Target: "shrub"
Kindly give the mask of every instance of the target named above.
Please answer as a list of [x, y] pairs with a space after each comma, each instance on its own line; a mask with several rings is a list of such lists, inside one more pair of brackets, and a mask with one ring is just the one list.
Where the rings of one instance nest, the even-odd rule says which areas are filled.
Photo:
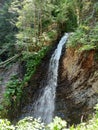
[[82, 51], [86, 51], [84, 50], [88, 51], [94, 49], [98, 49], [98, 24], [97, 22], [93, 28], [89, 28], [91, 27], [84, 25], [80, 25], [82, 26], [78, 27], [76, 31], [71, 35], [67, 45], [67, 47], [80, 47], [80, 49], [78, 50]]
[[31, 117], [27, 117], [24, 119], [19, 121], [16, 127], [16, 130], [45, 130], [45, 127], [43, 123], [42, 124], [39, 118], [38, 120]]
[[55, 117], [53, 120], [53, 122], [48, 125], [47, 125], [43, 123], [42, 123], [40, 119], [35, 119], [31, 117], [27, 117], [24, 119], [19, 121], [16, 127], [17, 129], [18, 130], [67, 130], [65, 129], [66, 125], [66, 121], [64, 121], [60, 118], [59, 117]]
[[35, 119], [32, 117], [27, 117], [19, 121], [16, 125], [16, 126], [11, 125], [11, 124], [8, 120], [0, 119], [0, 130], [98, 130], [98, 103], [95, 107], [96, 111], [95, 114], [92, 119], [91, 119], [87, 122], [84, 123], [84, 122], [81, 123], [75, 127], [74, 125], [68, 128], [65, 126], [67, 125], [66, 121], [65, 121], [58, 117], [55, 117], [51, 123], [47, 125], [43, 123], [42, 123], [40, 119]]
[[68, 46], [75, 47], [79, 45], [82, 45], [87, 43], [87, 37], [86, 32], [88, 31], [88, 27], [84, 26], [81, 26], [78, 28], [77, 29], [70, 37], [69, 42], [68, 40], [68, 45], [66, 46], [70, 47]]
[[67, 124], [66, 121], [65, 121], [58, 117], [56, 117], [52, 120], [54, 121], [48, 125], [46, 129], [48, 128], [48, 130], [67, 130], [65, 129]]
[[5, 119], [0, 119], [0, 130], [15, 130], [15, 127], [12, 125], [11, 125], [10, 121], [6, 120], [8, 119], [3, 120]]
[[5, 117], [9, 116], [7, 115], [9, 114], [14, 115], [15, 112], [17, 114], [18, 111], [16, 110], [19, 108], [21, 101], [21, 99], [23, 95], [23, 90], [26, 85], [28, 85], [28, 83], [30, 80], [32, 76], [35, 72], [37, 67], [40, 63], [42, 59], [45, 55], [49, 48], [48, 45], [47, 47], [43, 47], [40, 51], [36, 52], [37, 53], [27, 52], [23, 53], [23, 57], [22, 60], [25, 61], [26, 65], [26, 71], [22, 81], [20, 78], [19, 80], [18, 75], [13, 75], [10, 80], [7, 84], [6, 86], [6, 90], [4, 96], [4, 100], [3, 100], [1, 105], [0, 106], [0, 116]]

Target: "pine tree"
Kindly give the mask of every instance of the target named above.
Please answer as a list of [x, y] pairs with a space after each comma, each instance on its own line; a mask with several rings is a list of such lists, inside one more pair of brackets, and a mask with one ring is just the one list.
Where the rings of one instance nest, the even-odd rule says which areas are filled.
[[15, 51], [15, 43], [14, 45], [15, 41], [15, 35], [17, 32], [17, 28], [15, 24], [16, 23], [11, 22], [14, 21], [15, 21], [15, 14], [13, 14], [13, 11], [12, 13], [10, 9], [9, 11], [11, 4], [12, 0], [6, 0], [8, 1], [4, 2], [4, 6], [3, 4], [1, 9], [0, 7], [0, 50], [1, 50], [0, 52], [1, 60], [3, 60], [3, 61], [7, 59], [9, 57], [13, 55], [14, 55]]

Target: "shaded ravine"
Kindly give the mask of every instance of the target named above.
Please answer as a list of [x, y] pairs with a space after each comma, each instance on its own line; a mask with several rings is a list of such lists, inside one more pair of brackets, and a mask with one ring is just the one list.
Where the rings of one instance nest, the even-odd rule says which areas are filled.
[[55, 106], [55, 96], [57, 84], [58, 73], [59, 61], [62, 51], [63, 46], [66, 42], [68, 38], [69, 34], [67, 33], [61, 38], [60, 42], [59, 42], [57, 47], [51, 57], [49, 64], [48, 72], [46, 76], [46, 81], [45, 85], [39, 87], [42, 88], [39, 93], [37, 99], [35, 99], [35, 101], [30, 107], [28, 104], [28, 108], [25, 109], [28, 109], [28, 113], [25, 113], [25, 115], [22, 115], [22, 118], [28, 116], [32, 116], [36, 118], [39, 118], [40, 117], [42, 122], [46, 123], [50, 123], [52, 120], [54, 114]]

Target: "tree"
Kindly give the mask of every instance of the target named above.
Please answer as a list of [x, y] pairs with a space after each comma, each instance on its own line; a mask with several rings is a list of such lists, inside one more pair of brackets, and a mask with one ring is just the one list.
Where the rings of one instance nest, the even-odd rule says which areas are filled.
[[51, 22], [51, 14], [53, 6], [50, 5], [52, 5], [50, 1], [35, 0], [31, 0], [31, 1], [26, 0], [22, 2], [23, 8], [18, 11], [19, 13], [18, 21], [17, 24], [16, 24], [19, 30], [19, 32], [17, 36], [18, 40], [18, 44], [19, 42], [22, 46], [23, 44], [23, 48], [28, 51], [31, 50], [36, 50], [36, 48], [40, 47], [41, 44], [38, 43], [40, 43], [39, 38], [40, 40], [39, 36], [40, 37], [44, 31], [47, 25], [48, 26]]
[[11, 5], [12, 0], [6, 0], [8, 1], [4, 2], [4, 4], [0, 9], [0, 50], [1, 50], [0, 52], [1, 60], [5, 60], [10, 56], [12, 56], [15, 52], [15, 44], [14, 46], [15, 40], [15, 35], [17, 31], [17, 29], [16, 25], [12, 23], [13, 19], [15, 19], [15, 14], [13, 14], [13, 13], [9, 11], [9, 9]]

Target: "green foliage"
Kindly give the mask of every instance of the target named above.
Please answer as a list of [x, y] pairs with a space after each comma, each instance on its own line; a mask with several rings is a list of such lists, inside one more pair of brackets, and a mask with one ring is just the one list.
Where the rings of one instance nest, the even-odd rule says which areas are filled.
[[95, 4], [94, 2], [94, 15], [96, 16], [94, 16], [98, 22], [98, 4], [97, 0]]
[[60, 118], [56, 117], [52, 120], [54, 121], [48, 125], [47, 124], [46, 130], [48, 129], [49, 130], [67, 130], [65, 129], [67, 125], [66, 121], [65, 121]]
[[[83, 123], [85, 122], [83, 122], [76, 126], [77, 127], [72, 126], [69, 128], [67, 129], [72, 130], [97, 130], [98, 128], [98, 104], [94, 107], [96, 111], [96, 112], [92, 119], [91, 119], [87, 122]], [[66, 126], [66, 122], [62, 122], [64, 121], [62, 120], [58, 118], [57, 118], [56, 122], [58, 122], [57, 125], [59, 126], [59, 123], [64, 125], [61, 126], [63, 126], [65, 125]], [[59, 128], [61, 127], [58, 127], [58, 129], [56, 129], [54, 128], [56, 127], [51, 127], [53, 128], [48, 130], [62, 130], [63, 127]], [[64, 130], [68, 130], [66, 129], [68, 128], [64, 127]], [[53, 122], [53, 125], [55, 126], [55, 122]], [[52, 123], [48, 124], [51, 125]], [[57, 121], [58, 119], [59, 121], [60, 122]]]
[[50, 40], [55, 38], [57, 34], [58, 33], [54, 30], [52, 30], [48, 32], [47, 35], [48, 36]]
[[96, 48], [96, 46], [92, 44], [88, 45], [87, 43], [87, 45], [83, 45], [79, 50], [80, 51], [85, 51], [86, 50], [87, 51], [92, 50]]
[[24, 84], [24, 83], [29, 81], [31, 77], [35, 72], [37, 67], [40, 63], [42, 59], [45, 55], [46, 53], [49, 49], [49, 47], [43, 47], [40, 51], [33, 53], [35, 52], [24, 52], [23, 57], [23, 61], [27, 62], [26, 63], [26, 69], [27, 67], [26, 71], [22, 84]]
[[22, 46], [23, 50], [28, 51], [36, 51], [40, 50], [43, 45], [44, 47], [44, 42], [41, 42], [40, 36], [42, 36], [44, 32], [45, 29], [48, 29], [48, 26], [52, 24], [51, 15], [51, 13], [53, 6], [50, 1], [34, 1], [36, 0], [27, 1], [27, 0], [22, 2], [22, 9], [21, 9], [17, 12], [19, 12], [18, 22], [17, 20], [16, 26], [18, 27], [19, 31], [20, 32], [16, 35], [17, 39], [17, 43], [21, 44], [21, 48]]
[[[27, 1], [29, 0], [7, 0], [4, 4], [0, 10], [0, 31], [1, 29], [0, 38], [0, 45], [1, 45], [0, 49], [1, 61], [4, 60], [5, 60], [16, 53], [20, 50], [29, 51], [31, 52], [36, 51], [36, 52], [40, 50], [42, 46], [46, 45], [45, 42], [47, 43], [45, 40], [44, 43], [40, 37], [45, 33], [49, 36], [50, 39], [57, 39], [54, 37], [58, 36], [53, 32], [57, 32], [59, 30], [59, 32], [63, 30], [65, 33], [65, 29], [67, 31], [72, 31], [77, 25], [77, 17], [75, 11], [74, 0], [70, 1], [66, 0], [56, 1], [58, 0], [50, 1], [52, 0], [45, 1], [33, 0]], [[56, 27], [52, 27], [53, 24], [59, 25], [59, 29], [58, 29], [57, 25]], [[52, 30], [54, 31], [49, 31]]]
[[[1, 60], [5, 60], [6, 59], [14, 54], [16, 50], [15, 48], [15, 44], [14, 40], [15, 42], [15, 38], [14, 34], [15, 35], [17, 31], [16, 25], [12, 23], [12, 22], [15, 17], [14, 16], [16, 15], [11, 14], [13, 13], [9, 11], [9, 10], [12, 0], [8, 0], [3, 3], [5, 4], [0, 7], [0, 52]], [[2, 58], [3, 54], [5, 57], [5, 59]]]
[[10, 1], [6, 1], [8, 2], [5, 2], [4, 6], [1, 8], [0, 9], [0, 31], [1, 29], [0, 34], [0, 39], [1, 41], [0, 42], [3, 42], [1, 43], [5, 42], [9, 42], [10, 39], [11, 41], [11, 36], [14, 34], [11, 33], [12, 29], [10, 22], [10, 14], [8, 10], [10, 5]]
[[22, 90], [20, 86], [21, 82], [18, 78], [18, 76], [17, 75], [13, 75], [8, 83], [7, 83], [5, 95], [3, 96], [5, 96], [5, 100], [7, 104], [6, 105], [10, 107], [11, 107], [12, 103], [15, 108], [17, 103], [18, 106], [17, 102], [18, 104], [21, 96]]
[[31, 117], [26, 117], [25, 119], [21, 120], [17, 123], [17, 127], [16, 125], [17, 130], [45, 130], [45, 128], [44, 123], [41, 123], [40, 119], [36, 120], [38, 119], [34, 119]]
[[78, 50], [82, 51], [86, 51], [84, 50], [88, 51], [93, 49], [95, 49], [93, 50], [98, 49], [98, 35], [97, 37], [98, 31], [98, 23], [96, 23], [96, 24], [93, 28], [89, 28], [91, 27], [85, 25], [79, 26], [75, 32], [76, 33], [74, 33], [70, 36], [70, 40], [68, 41], [68, 45], [66, 46], [73, 47], [80, 47], [80, 49]]
[[87, 33], [89, 29], [89, 27], [87, 26], [82, 25], [78, 27], [76, 31], [72, 34], [71, 34], [70, 38], [68, 42], [68, 46], [75, 47], [79, 45], [79, 46], [85, 44], [87, 44]]
[[1, 105], [0, 106], [0, 116], [3, 117], [7, 117], [8, 113], [13, 113], [13, 115], [15, 111], [16, 112], [18, 108], [19, 107], [21, 102], [20, 102], [23, 95], [23, 91], [24, 87], [28, 85], [28, 83], [30, 80], [32, 76], [35, 72], [37, 67], [41, 62], [42, 58], [44, 57], [46, 53], [49, 49], [51, 47], [46, 46], [48, 47], [44, 47], [38, 52], [33, 53], [31, 52], [25, 52], [24, 51], [22, 60], [26, 63], [26, 71], [22, 81], [20, 78], [19, 80], [18, 75], [13, 75], [10, 80], [7, 84], [6, 86], [6, 90], [4, 95], [4, 99]]
[[31, 117], [27, 117], [24, 119], [19, 121], [16, 127], [17, 129], [18, 130], [67, 130], [65, 129], [66, 125], [66, 122], [63, 120], [57, 117], [54, 118], [53, 122], [48, 125], [45, 124], [40, 121], [40, 119], [34, 119]]
[[33, 15], [34, 10], [33, 9], [33, 5], [32, 1], [28, 2], [29, 1], [23, 1], [23, 5], [22, 9], [21, 9], [17, 12], [19, 12], [18, 22], [17, 20], [16, 26], [18, 27], [19, 31], [19, 33], [17, 35], [17, 39], [22, 42], [20, 43], [24, 45], [22, 46], [28, 47], [26, 49], [28, 50], [29, 43], [30, 44], [34, 45], [32, 44], [33, 40], [32, 38], [34, 35], [34, 30], [33, 25], [34, 21], [33, 17], [34, 19], [34, 13]]
[[63, 31], [74, 31], [74, 30], [77, 26], [77, 17], [75, 12], [75, 8], [74, 1], [72, 0], [73, 1], [64, 0], [66, 1], [63, 0], [59, 2], [55, 10], [56, 18], [57, 21], [61, 28], [62, 25]]
[[61, 118], [55, 117], [52, 123], [51, 123], [47, 125], [43, 123], [42, 123], [40, 119], [35, 119], [32, 117], [27, 117], [19, 121], [16, 125], [16, 126], [11, 125], [11, 124], [8, 120], [4, 119], [6, 120], [0, 119], [0, 130], [66, 130], [66, 121], [62, 120]]
[[10, 121], [6, 120], [8, 119], [3, 120], [5, 119], [0, 119], [0, 130], [15, 130], [15, 127], [12, 125], [11, 125]]
[[90, 37], [89, 35], [90, 42], [94, 44], [94, 46], [95, 44], [97, 49], [98, 47], [98, 34], [97, 36], [98, 32], [98, 23], [97, 21], [95, 25], [90, 32]]
[[66, 121], [65, 121], [58, 117], [55, 117], [51, 123], [47, 125], [43, 123], [42, 123], [40, 119], [35, 119], [32, 117], [27, 117], [19, 121], [16, 125], [16, 126], [11, 125], [11, 123], [7, 120], [6, 119], [4, 120], [0, 119], [0, 130], [98, 130], [98, 104], [95, 106], [96, 112], [92, 119], [91, 119], [87, 122], [83, 122], [74, 127], [74, 125], [68, 128], [66, 127], [67, 125]]
[[96, 113], [93, 118], [88, 121], [89, 122], [83, 123], [83, 122], [76, 126], [76, 127], [73, 126], [69, 129], [72, 130], [97, 130], [98, 128], [98, 103], [95, 107]]
[[15, 112], [20, 104], [20, 101], [22, 93], [21, 81], [19, 80], [18, 75], [13, 75], [10, 80], [7, 84], [6, 86], [6, 90], [4, 94], [4, 98], [1, 105], [0, 106], [0, 116], [3, 117], [7, 117], [9, 112], [13, 113], [14, 110]]
[[94, 107], [96, 111], [95, 114], [92, 119], [91, 119], [87, 122], [83, 123], [85, 122], [83, 122], [79, 124], [75, 127], [74, 126], [74, 125], [68, 128], [66, 127], [67, 125], [66, 121], [65, 121], [58, 117], [55, 117], [51, 123], [47, 125], [43, 123], [42, 123], [40, 119], [35, 119], [32, 117], [27, 117], [19, 121], [16, 125], [16, 126], [11, 125], [11, 124], [8, 120], [4, 119], [0, 119], [0, 130], [97, 130], [98, 128], [98, 104]]

